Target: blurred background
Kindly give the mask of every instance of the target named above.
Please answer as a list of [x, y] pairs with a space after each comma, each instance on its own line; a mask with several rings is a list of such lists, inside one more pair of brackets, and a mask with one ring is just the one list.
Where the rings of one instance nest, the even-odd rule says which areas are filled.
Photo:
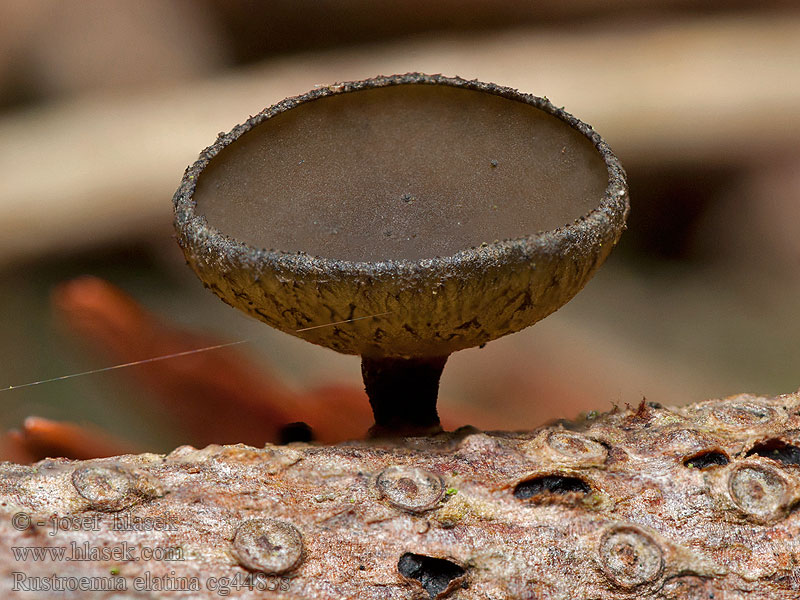
[[[480, 1], [256, 0], [0, 0], [0, 388], [108, 366], [132, 357], [125, 345], [163, 354], [173, 351], [171, 327], [199, 333], [219, 342], [252, 339], [236, 348], [239, 369], [262, 371], [296, 394], [333, 382], [359, 390], [359, 359], [316, 347], [246, 318], [204, 289], [185, 263], [173, 236], [171, 198], [185, 167], [219, 134], [267, 106], [318, 85], [385, 74], [422, 71], [490, 81], [546, 97], [595, 127], [620, 157], [629, 174], [632, 203], [629, 229], [606, 265], [572, 302], [531, 329], [452, 356], [441, 380], [440, 409], [449, 423], [515, 429], [533, 427], [547, 420], [647, 400], [676, 405], [745, 391], [772, 395], [796, 391], [800, 383], [800, 13], [795, 2], [640, 0], [568, 0], [558, 3]], [[167, 450], [192, 439], [175, 419], [162, 419], [169, 395], [155, 399], [143, 365], [1, 392], [0, 429], [19, 429], [28, 415], [100, 428], [140, 449]], [[164, 325], [102, 331], [104, 310], [123, 310], [100, 296], [96, 308], [85, 309], [80, 288], [70, 296], [57, 286], [88, 273], [119, 287]]]

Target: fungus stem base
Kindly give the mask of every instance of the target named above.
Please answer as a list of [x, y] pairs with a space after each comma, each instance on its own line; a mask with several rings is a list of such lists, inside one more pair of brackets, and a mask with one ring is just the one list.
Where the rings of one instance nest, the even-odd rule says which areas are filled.
[[441, 431], [439, 417], [436, 409], [439, 381], [448, 356], [422, 358], [362, 357], [362, 374], [365, 386], [376, 422], [369, 432], [370, 437], [431, 435]]

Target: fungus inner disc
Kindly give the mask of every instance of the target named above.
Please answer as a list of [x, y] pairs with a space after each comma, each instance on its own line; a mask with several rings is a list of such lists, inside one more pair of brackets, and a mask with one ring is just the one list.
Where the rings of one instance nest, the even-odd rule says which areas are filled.
[[443, 85], [404, 84], [343, 93], [304, 102], [255, 126], [213, 158], [199, 178], [194, 196], [198, 213], [221, 232], [255, 247], [352, 261], [415, 260], [450, 255], [484, 243], [517, 238], [566, 225], [600, 205], [608, 182], [608, 170], [592, 142], [564, 121], [526, 103], [485, 92]]

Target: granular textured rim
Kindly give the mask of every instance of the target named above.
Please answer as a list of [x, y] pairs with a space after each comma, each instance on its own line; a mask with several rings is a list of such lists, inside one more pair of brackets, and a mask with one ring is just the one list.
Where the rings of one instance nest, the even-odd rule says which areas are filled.
[[[434, 355], [443, 356], [455, 350], [474, 346], [529, 326], [560, 307], [578, 292], [608, 255], [624, 229], [629, 208], [627, 178], [619, 160], [592, 127], [542, 98], [490, 83], [445, 76], [410, 73], [329, 85], [279, 102], [222, 135], [186, 171], [173, 199], [178, 240], [188, 261], [203, 282], [224, 301], [285, 332], [346, 353], [401, 356]], [[608, 169], [608, 184], [596, 207], [563, 227], [462, 249], [454, 254], [414, 260], [404, 259], [359, 262], [260, 248], [230, 237], [209, 224], [205, 216], [197, 214], [193, 196], [199, 176], [217, 154], [256, 126], [301, 104], [337, 94], [406, 84], [441, 85], [483, 92], [530, 105], [560, 119], [592, 142]], [[387, 312], [391, 315], [350, 324], [349, 329], [317, 330], [299, 333], [297, 329]], [[488, 296], [507, 307], [501, 315], [485, 316], [495, 306], [488, 303]]]
[[[629, 210], [627, 176], [619, 160], [606, 143], [592, 128], [563, 109], [553, 105], [548, 99], [520, 92], [513, 88], [456, 77], [409, 73], [403, 75], [381, 76], [360, 81], [339, 83], [317, 88], [301, 95], [288, 98], [262, 111], [218, 138], [215, 143], [202, 151], [197, 161], [186, 170], [180, 185], [173, 198], [176, 228], [182, 235], [200, 240], [224, 253], [232, 253], [258, 261], [268, 260], [302, 262], [312, 269], [360, 271], [368, 264], [371, 270], [387, 262], [392, 270], [429, 269], [438, 262], [481, 260], [499, 250], [511, 249], [523, 245], [544, 243], [547, 238], [567, 235], [580, 237], [588, 234], [597, 220], [624, 221]], [[193, 197], [199, 175], [217, 154], [247, 132], [264, 122], [303, 103], [343, 93], [404, 84], [444, 85], [485, 92], [531, 105], [560, 119], [588, 138], [600, 154], [608, 170], [609, 180], [602, 200], [596, 208], [567, 225], [551, 230], [534, 232], [522, 237], [497, 241], [476, 247], [466, 248], [450, 256], [410, 260], [404, 259], [369, 262], [341, 260], [309, 255], [303, 252], [291, 252], [260, 248], [234, 239], [209, 224], [204, 216], [195, 213], [196, 204]]]

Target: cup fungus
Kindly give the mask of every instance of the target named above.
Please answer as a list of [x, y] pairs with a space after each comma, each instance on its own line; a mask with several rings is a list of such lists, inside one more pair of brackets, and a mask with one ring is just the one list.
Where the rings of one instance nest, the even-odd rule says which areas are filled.
[[629, 208], [626, 176], [617, 158], [591, 127], [543, 99], [497, 85], [435, 75], [406, 74], [322, 87], [270, 107], [218, 139], [185, 174], [174, 199], [177, 235], [188, 262], [203, 282], [225, 302], [281, 330], [337, 351], [361, 356], [363, 378], [375, 418], [372, 434], [426, 434], [440, 430], [436, 404], [440, 376], [448, 356], [456, 350], [477, 346], [533, 324], [572, 299], [605, 259], [621, 234]]

